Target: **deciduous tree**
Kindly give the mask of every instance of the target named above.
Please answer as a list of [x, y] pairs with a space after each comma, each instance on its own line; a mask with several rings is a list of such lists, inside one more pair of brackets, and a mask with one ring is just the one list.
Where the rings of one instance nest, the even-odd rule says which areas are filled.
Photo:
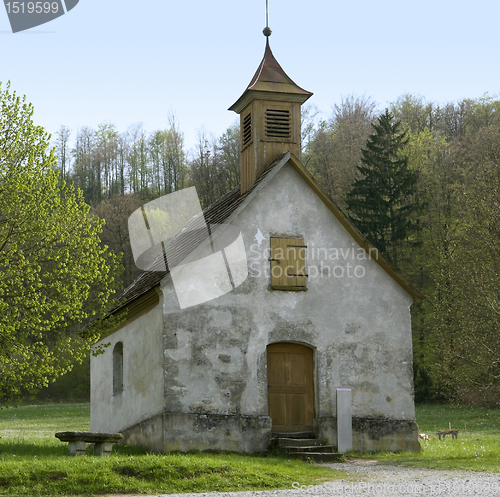
[[461, 185], [457, 197], [460, 204], [460, 220], [449, 237], [450, 250], [437, 280], [438, 288], [443, 297], [437, 301], [435, 312], [437, 324], [434, 335], [441, 356], [434, 366], [435, 376], [439, 378], [444, 392], [461, 400], [476, 402], [484, 400], [499, 405], [500, 385], [500, 262], [500, 126], [494, 125], [483, 128], [470, 139], [469, 149], [470, 155], [465, 184]]
[[119, 267], [114, 255], [105, 248], [101, 248], [98, 235], [103, 224], [99, 219], [88, 216], [89, 207], [84, 203], [82, 193], [60, 183], [54, 167], [56, 160], [53, 150], [48, 151], [49, 137], [42, 127], [33, 125], [33, 106], [12, 92], [8, 84], [6, 90], [0, 89], [0, 402], [10, 402], [37, 391], [51, 380], [70, 370], [74, 362], [80, 360], [99, 334], [96, 325], [78, 333], [76, 328], [98, 314], [104, 315]]
[[[303, 156], [304, 163], [331, 198], [335, 200], [338, 205], [345, 209], [345, 196], [350, 189], [355, 179], [357, 168], [361, 163], [361, 150], [371, 132], [371, 123], [374, 118], [375, 103], [368, 97], [361, 97], [349, 96], [342, 99], [340, 104], [334, 106], [332, 115], [328, 121], [321, 122], [307, 143]], [[310, 130], [303, 131], [310, 134]]]

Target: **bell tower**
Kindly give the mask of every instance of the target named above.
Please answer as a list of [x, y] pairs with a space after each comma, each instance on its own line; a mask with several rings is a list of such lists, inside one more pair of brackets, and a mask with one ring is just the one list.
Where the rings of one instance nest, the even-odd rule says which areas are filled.
[[300, 159], [301, 151], [301, 105], [313, 94], [297, 86], [283, 70], [272, 53], [269, 42], [271, 31], [266, 22], [266, 28], [262, 31], [266, 38], [266, 44], [264, 57], [250, 83], [242, 95], [229, 109], [234, 111], [240, 115], [241, 152], [240, 157], [241, 179], [241, 190], [242, 194], [252, 187], [256, 180], [278, 155], [289, 151]]

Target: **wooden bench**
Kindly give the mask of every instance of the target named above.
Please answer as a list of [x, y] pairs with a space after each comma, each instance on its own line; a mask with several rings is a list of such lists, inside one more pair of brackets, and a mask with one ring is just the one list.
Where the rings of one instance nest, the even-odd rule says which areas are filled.
[[452, 437], [452, 439], [457, 439], [458, 437], [459, 430], [439, 430], [440, 431], [436, 432], [437, 436], [438, 434], [439, 440], [441, 440], [441, 436], [443, 436], [443, 440], [444, 440], [446, 435], [451, 435]]
[[86, 450], [86, 443], [94, 443], [94, 454], [99, 455], [110, 456], [113, 444], [119, 442], [124, 436], [120, 433], [105, 433], [83, 432], [77, 432], [68, 431], [64, 432], [57, 432], [54, 436], [63, 442], [68, 442], [68, 452], [70, 456], [84, 455]]

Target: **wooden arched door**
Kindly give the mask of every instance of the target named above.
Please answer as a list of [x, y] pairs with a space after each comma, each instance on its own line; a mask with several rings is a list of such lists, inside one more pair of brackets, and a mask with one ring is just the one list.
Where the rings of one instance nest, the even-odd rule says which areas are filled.
[[277, 343], [267, 346], [267, 367], [268, 389], [269, 415], [272, 419], [272, 431], [285, 433], [308, 431], [313, 431], [314, 408], [313, 361], [313, 350], [301, 345], [290, 343]]

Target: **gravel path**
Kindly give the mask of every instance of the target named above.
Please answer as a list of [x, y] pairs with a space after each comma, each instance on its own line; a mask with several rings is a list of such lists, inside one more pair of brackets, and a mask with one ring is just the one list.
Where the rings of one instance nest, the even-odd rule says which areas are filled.
[[372, 460], [354, 459], [344, 463], [324, 464], [326, 466], [345, 471], [353, 475], [352, 479], [329, 482], [322, 485], [306, 488], [275, 491], [255, 491], [220, 493], [160, 495], [155, 497], [300, 497], [338, 496], [391, 497], [433, 496], [448, 497], [477, 496], [486, 497], [500, 497], [500, 473], [483, 473], [468, 471], [434, 470], [429, 469], [413, 468], [379, 463]]

